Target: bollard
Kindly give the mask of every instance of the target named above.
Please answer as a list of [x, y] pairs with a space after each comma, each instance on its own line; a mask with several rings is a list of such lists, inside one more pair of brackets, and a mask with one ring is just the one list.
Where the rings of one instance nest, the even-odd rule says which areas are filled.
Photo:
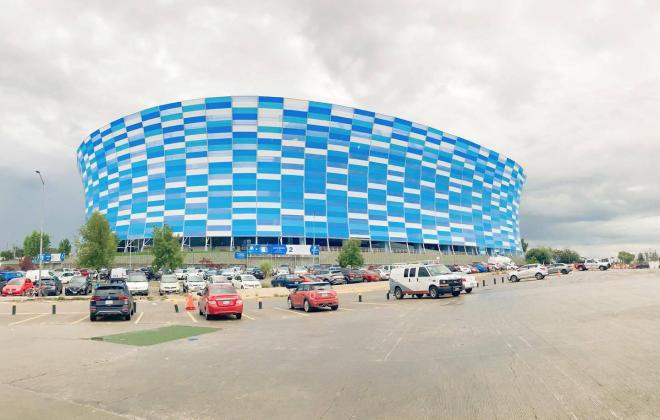
[[137, 302], [134, 301], [133, 306], [133, 312], [134, 314], [137, 313]]
[[174, 304], [174, 309], [176, 313], [179, 313], [179, 309], [178, 304]]
[[390, 300], [390, 294], [389, 290], [386, 294], [386, 299], [389, 300]]
[[496, 278], [493, 279], [493, 284], [496, 285]]
[[362, 302], [362, 296], [360, 293], [358, 296], [358, 302]]
[[501, 278], [501, 282], [504, 283], [505, 278], [503, 275]]
[[52, 315], [56, 315], [56, 304], [53, 304], [52, 307]]
[[12, 305], [12, 315], [16, 315], [16, 305], [14, 305], [16, 304]]
[[485, 279], [482, 279], [482, 287], [485, 287]]
[[258, 301], [258, 309], [262, 309], [262, 301], [260, 298]]

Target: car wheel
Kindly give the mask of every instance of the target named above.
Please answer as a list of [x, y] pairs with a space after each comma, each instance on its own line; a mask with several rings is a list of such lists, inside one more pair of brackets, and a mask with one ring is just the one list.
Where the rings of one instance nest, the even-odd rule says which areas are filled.
[[397, 286], [394, 291], [394, 294], [395, 298], [399, 300], [403, 299], [404, 296], [401, 288]]
[[212, 316], [209, 313], [207, 308], [207, 311], [205, 313], [205, 318], [207, 321], [211, 320]]
[[288, 308], [292, 310], [294, 309], [294, 306], [292, 302], [291, 298], [288, 298], [287, 301]]
[[200, 305], [199, 307], [199, 315], [202, 316], [203, 314], [201, 307]]
[[419, 299], [423, 298], [424, 294], [416, 294], [415, 296]]
[[91, 315], [90, 313], [90, 320], [91, 322], [95, 322], [97, 319], [96, 315]]
[[569, 273], [568, 272], [567, 270], [562, 270], [561, 273], [565, 275]]
[[599, 269], [602, 271], [604, 271], [608, 268], [604, 266], [600, 266]]
[[512, 282], [518, 282], [519, 280], [520, 279], [516, 276], [515, 275], [511, 276], [509, 280]]
[[458, 297], [460, 295], [460, 291], [452, 291], [452, 296], [454, 297]]
[[339, 307], [338, 305], [332, 305], [331, 308], [332, 311], [336, 311]]
[[436, 286], [431, 286], [429, 290], [429, 294], [432, 299], [437, 299], [439, 296], [439, 292]]
[[126, 315], [125, 315], [124, 319], [127, 321], [130, 321], [131, 319], [131, 315], [130, 313]]
[[239, 313], [235, 314], [237, 320], [240, 320], [242, 317], [242, 313]]
[[467, 288], [466, 287], [465, 292], [469, 294], [470, 292], [471, 294], [472, 288]]
[[310, 312], [312, 309], [310, 305], [308, 300], [305, 299], [303, 304], [303, 308], [305, 312]]
[[539, 273], [536, 273], [535, 276], [536, 279], [539, 280], [543, 279], [544, 278], [543, 274]]

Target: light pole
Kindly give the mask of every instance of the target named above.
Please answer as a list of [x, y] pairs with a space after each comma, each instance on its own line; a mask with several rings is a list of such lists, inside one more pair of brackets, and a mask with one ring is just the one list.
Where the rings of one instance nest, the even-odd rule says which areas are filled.
[[36, 170], [35, 172], [38, 174], [42, 184], [42, 208], [41, 212], [40, 233], [40, 240], [39, 263], [39, 268], [38, 279], [39, 285], [41, 288], [41, 275], [43, 264], [43, 235], [45, 212], [45, 183], [42, 175], [40, 171]]

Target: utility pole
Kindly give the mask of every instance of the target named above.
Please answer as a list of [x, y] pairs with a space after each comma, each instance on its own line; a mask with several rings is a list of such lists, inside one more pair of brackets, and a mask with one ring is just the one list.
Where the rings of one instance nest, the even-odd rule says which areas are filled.
[[43, 266], [43, 232], [44, 228], [45, 208], [45, 183], [42, 175], [40, 171], [36, 170], [35, 172], [38, 174], [42, 184], [42, 207], [41, 211], [40, 232], [40, 240], [39, 263], [39, 268], [38, 279], [39, 287], [41, 287], [41, 274]]

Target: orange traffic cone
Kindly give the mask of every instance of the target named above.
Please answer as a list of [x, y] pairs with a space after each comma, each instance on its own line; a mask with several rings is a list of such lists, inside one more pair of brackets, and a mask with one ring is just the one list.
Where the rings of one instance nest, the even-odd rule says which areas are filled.
[[185, 310], [191, 311], [196, 309], [193, 299], [192, 293], [190, 293], [189, 292]]

